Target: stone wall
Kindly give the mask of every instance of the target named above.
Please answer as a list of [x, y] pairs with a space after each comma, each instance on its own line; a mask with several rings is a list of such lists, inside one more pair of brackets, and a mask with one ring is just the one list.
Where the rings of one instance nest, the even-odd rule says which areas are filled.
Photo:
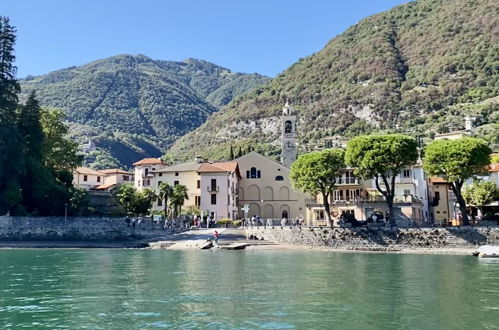
[[291, 227], [253, 227], [245, 229], [247, 238], [254, 237], [278, 243], [303, 246], [331, 248], [349, 250], [380, 251], [395, 251], [406, 249], [471, 248], [486, 244], [499, 244], [499, 227], [465, 227], [459, 228], [455, 227], [443, 228], [326, 228]]
[[[143, 221], [140, 226], [128, 227], [125, 218], [99, 218], [69, 217], [66, 219], [63, 217], [6, 217], [0, 217], [0, 241], [34, 240], [35, 241], [45, 240], [49, 241], [62, 240], [118, 241], [119, 240], [130, 240], [150, 238], [170, 234], [174, 231], [171, 229], [164, 230], [162, 224], [157, 224], [148, 219]], [[176, 231], [182, 231], [179, 227]]]

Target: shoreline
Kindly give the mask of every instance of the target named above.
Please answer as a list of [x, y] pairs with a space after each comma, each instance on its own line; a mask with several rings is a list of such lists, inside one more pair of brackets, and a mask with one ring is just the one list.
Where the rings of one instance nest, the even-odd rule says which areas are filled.
[[[304, 251], [318, 252], [349, 253], [393, 254], [414, 254], [437, 255], [470, 255], [478, 249], [472, 247], [424, 248], [402, 248], [398, 249], [395, 247], [375, 249], [342, 248], [316, 247], [301, 245], [280, 244], [268, 242], [272, 244], [250, 244], [244, 249], [247, 251]], [[150, 245], [158, 241], [149, 241], [141, 240], [139, 241], [117, 241], [113, 242], [105, 241], [12, 241], [0, 241], [0, 250], [9, 249], [90, 249], [97, 248], [120, 249], [132, 248], [135, 249], [153, 249]], [[165, 250], [199, 250], [193, 246], [185, 246], [185, 248], [158, 248]], [[182, 241], [172, 242], [167, 243], [179, 243]], [[250, 240], [245, 242], [251, 243]]]

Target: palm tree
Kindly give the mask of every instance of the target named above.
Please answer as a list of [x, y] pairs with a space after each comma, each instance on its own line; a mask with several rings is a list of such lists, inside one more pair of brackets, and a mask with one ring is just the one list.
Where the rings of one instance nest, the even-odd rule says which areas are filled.
[[175, 218], [180, 212], [181, 208], [188, 197], [187, 190], [186, 186], [182, 185], [177, 185], [173, 187], [173, 191], [170, 198], [173, 209], [173, 217]]
[[165, 219], [167, 218], [168, 204], [168, 199], [172, 196], [173, 190], [173, 188], [167, 183], [166, 182], [162, 182], [159, 187], [159, 189], [158, 198], [162, 200], [164, 203], [164, 213]]

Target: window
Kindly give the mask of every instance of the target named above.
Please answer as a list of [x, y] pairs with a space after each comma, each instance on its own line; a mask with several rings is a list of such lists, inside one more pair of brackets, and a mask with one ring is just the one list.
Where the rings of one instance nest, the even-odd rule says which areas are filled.
[[201, 197], [199, 196], [195, 196], [195, 205], [199, 207], [201, 202]]
[[210, 191], [214, 191], [218, 190], [216, 189], [217, 187], [217, 183], [216, 179], [211, 179]]
[[179, 176], [179, 172], [175, 172], [175, 176]]
[[215, 194], [211, 194], [211, 205], [216, 205], [217, 201], [217, 195]]
[[138, 180], [138, 186], [141, 186], [141, 180]]
[[97, 176], [97, 182], [101, 182], [101, 177], [99, 176]]
[[435, 196], [435, 199], [439, 200], [440, 198], [440, 192], [436, 191], [435, 194], [434, 198]]
[[160, 178], [162, 175], [162, 173], [159, 173]]
[[162, 206], [162, 200], [163, 199], [159, 198], [157, 204], [157, 206]]
[[200, 180], [197, 180], [197, 187], [199, 190], [200, 186]]
[[261, 178], [261, 172], [259, 169], [257, 172], [257, 178]]
[[404, 169], [402, 173], [403, 177], [404, 178], [410, 178], [411, 176], [411, 170], [407, 169], [405, 169], [405, 171]]
[[246, 172], [246, 178], [250, 178], [250, 172], [248, 169]]
[[285, 133], [292, 133], [292, 122], [289, 120], [285, 122]]
[[147, 168], [145, 168], [145, 175], [147, 176], [149, 172], [149, 169]]
[[177, 181], [174, 181], [174, 186], [175, 186], [179, 185], [179, 181], [175, 180]]
[[88, 176], [86, 175], [83, 176], [83, 181], [88, 181]]
[[276, 176], [275, 179], [275, 181], [283, 181], [284, 180], [283, 176]]
[[404, 196], [407, 196], [411, 195], [411, 191], [409, 190], [404, 190]]
[[123, 180], [125, 181], [129, 181], [129, 176], [127, 175], [123, 175]]
[[152, 168], [153, 172], [155, 169], [156, 168]]

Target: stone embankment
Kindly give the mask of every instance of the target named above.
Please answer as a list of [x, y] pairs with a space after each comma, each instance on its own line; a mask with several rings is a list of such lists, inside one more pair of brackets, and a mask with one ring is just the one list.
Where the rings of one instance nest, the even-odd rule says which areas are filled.
[[69, 217], [65, 219], [64, 217], [8, 217], [4, 216], [0, 218], [0, 247], [4, 241], [99, 241], [103, 242], [108, 241], [125, 241], [147, 239], [173, 234], [171, 233], [182, 231], [182, 229], [163, 229], [163, 223], [156, 223], [148, 219], [141, 221], [140, 226], [138, 223], [133, 227], [127, 224], [124, 218]]
[[473, 249], [480, 245], [490, 244], [499, 245], [499, 227], [473, 227], [425, 228], [324, 228], [292, 227], [251, 227], [246, 229], [246, 237], [261, 239], [287, 245], [344, 250], [375, 251], [388, 251], [431, 250]]

